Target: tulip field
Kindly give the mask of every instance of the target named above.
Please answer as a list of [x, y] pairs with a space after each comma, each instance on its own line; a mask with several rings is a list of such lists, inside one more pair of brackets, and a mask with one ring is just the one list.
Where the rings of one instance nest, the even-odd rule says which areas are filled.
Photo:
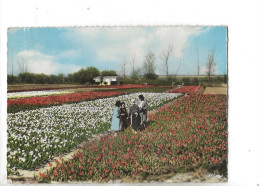
[[[227, 95], [214, 95], [194, 94], [203, 88], [199, 86], [186, 86], [162, 93], [150, 92], [145, 92], [128, 93], [121, 90], [117, 91], [70, 93], [62, 95], [53, 95], [52, 91], [41, 94], [31, 92], [32, 98], [8, 99], [8, 107], [18, 106], [25, 109], [9, 112], [7, 120], [8, 130], [7, 158], [8, 168], [15, 168], [26, 170], [34, 170], [44, 164], [49, 163], [49, 169], [39, 173], [36, 177], [39, 182], [63, 182], [84, 181], [107, 182], [112, 179], [119, 179], [125, 177], [137, 176], [158, 175], [183, 168], [215, 166], [221, 166], [227, 159]], [[143, 94], [149, 105], [149, 111], [156, 109], [157, 110], [149, 113], [149, 125], [145, 130], [134, 132], [130, 126], [124, 132], [119, 132], [115, 135], [109, 135], [86, 146], [68, 160], [63, 160], [62, 155], [70, 151], [82, 142], [88, 140], [92, 136], [109, 130], [110, 128], [114, 105], [117, 100], [124, 101], [129, 109], [132, 99], [138, 99], [139, 94]], [[39, 104], [43, 107], [26, 109], [28, 105]], [[51, 164], [54, 159], [56, 164]], [[14, 95], [19, 96], [20, 92]]]
[[109, 91], [111, 92], [92, 92], [72, 93], [64, 95], [54, 95], [38, 97], [33, 97], [16, 99], [12, 99], [8, 100], [8, 112], [15, 112], [20, 110], [29, 109], [37, 107], [50, 106], [55, 105], [59, 105], [65, 103], [70, 103], [82, 101], [91, 100], [99, 98], [103, 98], [108, 97], [125, 94], [125, 92], [115, 92]]
[[[7, 122], [8, 126], [8, 162], [10, 166], [25, 169], [33, 169], [42, 164], [47, 162], [50, 159], [60, 154], [68, 151], [92, 135], [98, 133], [109, 130], [110, 122], [112, 117], [114, 105], [117, 100], [125, 101], [129, 108], [131, 99], [137, 99], [140, 93], [136, 93], [134, 94], [124, 95], [120, 96], [100, 99], [96, 99], [92, 101], [86, 101], [70, 104], [65, 104], [58, 106], [21, 111], [16, 113], [9, 113]], [[150, 108], [155, 108], [170, 100], [177, 98], [180, 94], [143, 93], [143, 94], [149, 102]]]
[[169, 91], [169, 93], [181, 93], [192, 94], [197, 92], [203, 88], [200, 86], [185, 86]]

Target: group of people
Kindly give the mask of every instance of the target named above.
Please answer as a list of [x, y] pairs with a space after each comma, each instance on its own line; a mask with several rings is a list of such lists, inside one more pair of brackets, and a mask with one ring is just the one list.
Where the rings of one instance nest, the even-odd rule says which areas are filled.
[[116, 102], [113, 114], [111, 129], [113, 131], [122, 131], [126, 129], [130, 124], [135, 131], [136, 131], [140, 130], [146, 126], [147, 124], [148, 105], [146, 101], [145, 100], [143, 95], [138, 95], [139, 99], [138, 103], [135, 99], [131, 100], [132, 105], [130, 107], [128, 111], [127, 111], [125, 103], [123, 102], [118, 101]]

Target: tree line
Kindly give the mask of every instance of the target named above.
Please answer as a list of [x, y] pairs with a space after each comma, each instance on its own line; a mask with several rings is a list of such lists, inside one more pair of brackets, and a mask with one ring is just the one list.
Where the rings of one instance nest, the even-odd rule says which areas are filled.
[[[130, 65], [131, 70], [130, 75], [131, 79], [134, 80], [142, 79], [144, 78], [148, 80], [155, 80], [159, 77], [156, 73], [156, 66], [155, 64], [157, 59], [155, 55], [152, 51], [148, 51], [145, 57], [145, 59], [141, 68], [136, 68], [135, 64], [136, 62], [135, 56], [134, 54], [130, 55], [130, 61], [127, 62], [126, 58], [123, 59], [121, 65], [121, 70], [120, 72], [121, 76], [126, 77], [126, 74], [127, 64]], [[182, 60], [182, 57], [180, 56], [178, 61], [175, 61], [177, 67], [171, 75], [169, 73], [169, 67], [170, 61], [169, 63], [170, 58], [173, 54], [173, 45], [169, 44], [167, 47], [162, 50], [159, 56], [161, 62], [160, 66], [160, 70], [164, 71], [164, 73], [168, 82], [168, 83], [177, 81], [176, 80], [176, 78], [180, 68]], [[208, 54], [205, 65], [205, 71], [204, 73], [206, 74], [208, 83], [209, 83], [213, 80], [212, 78], [215, 74], [216, 70], [215, 51], [216, 50], [211, 50]], [[197, 48], [197, 79], [202, 79], [200, 78], [201, 74], [201, 66], [199, 58], [199, 52]]]
[[86, 68], [82, 68], [78, 71], [77, 72], [66, 75], [65, 75], [61, 73], [57, 75], [51, 74], [53, 75], [48, 75], [41, 73], [40, 74], [28, 72], [22, 72], [17, 75], [10, 75], [8, 74], [7, 80], [8, 84], [26, 83], [31, 84], [93, 84], [97, 83], [92, 79], [98, 76], [115, 76], [117, 75], [116, 71], [112, 70], [108, 70], [100, 71], [95, 67], [88, 67]]
[[[27, 67], [23, 62], [21, 67], [23, 67], [18, 76], [12, 74], [8, 76], [8, 84], [24, 83], [41, 84], [61, 84], [65, 83], [88, 84], [96, 84], [93, 78], [101, 75], [101, 84], [104, 76], [115, 76], [118, 74], [113, 70], [109, 70], [99, 71], [96, 67], [92, 67], [82, 68], [78, 71], [74, 73], [66, 75], [62, 74], [54, 75], [39, 74], [31, 73], [27, 71]], [[119, 73], [123, 78], [126, 82], [136, 83], [141, 81], [146, 82], [157, 82], [158, 76], [156, 73], [156, 56], [152, 51], [148, 51], [146, 55], [143, 63], [141, 68], [136, 66], [136, 59], [134, 53], [130, 57], [130, 61], [127, 61], [125, 57], [122, 61], [121, 66]], [[174, 73], [171, 76], [169, 73], [169, 60], [173, 52], [173, 45], [169, 45], [168, 47], [163, 50], [159, 56], [162, 62], [160, 66], [164, 70], [166, 77], [166, 84], [178, 83], [176, 78], [182, 62], [181, 56]], [[213, 49], [211, 53], [210, 51], [205, 65], [207, 80], [209, 84], [211, 81], [215, 81], [218, 79], [213, 78], [216, 68], [215, 56], [215, 52]], [[201, 82], [200, 73], [200, 69], [199, 54], [197, 49], [197, 78], [196, 78], [190, 82]], [[130, 68], [130, 73], [128, 77], [125, 72], [129, 71]], [[184, 79], [187, 84], [188, 80]]]

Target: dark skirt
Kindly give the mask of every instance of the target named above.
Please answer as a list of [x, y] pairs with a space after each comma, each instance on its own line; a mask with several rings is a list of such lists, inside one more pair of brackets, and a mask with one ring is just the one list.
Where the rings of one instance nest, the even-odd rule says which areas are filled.
[[132, 114], [131, 118], [132, 116], [132, 128], [136, 131], [141, 129], [141, 124], [140, 126], [141, 120], [141, 118], [139, 114]]
[[127, 116], [124, 116], [120, 118], [121, 126], [121, 130], [125, 130], [128, 126], [129, 124], [129, 120], [128, 122]]

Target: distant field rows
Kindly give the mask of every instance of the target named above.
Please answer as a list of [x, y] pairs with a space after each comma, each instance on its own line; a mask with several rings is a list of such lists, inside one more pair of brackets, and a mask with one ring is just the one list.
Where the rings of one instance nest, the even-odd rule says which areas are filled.
[[26, 90], [42, 88], [66, 88], [64, 87], [73, 88], [82, 87], [82, 88], [86, 86], [84, 85], [78, 85], [62, 84], [20, 84], [18, 85], [8, 85], [8, 91], [17, 90]]

